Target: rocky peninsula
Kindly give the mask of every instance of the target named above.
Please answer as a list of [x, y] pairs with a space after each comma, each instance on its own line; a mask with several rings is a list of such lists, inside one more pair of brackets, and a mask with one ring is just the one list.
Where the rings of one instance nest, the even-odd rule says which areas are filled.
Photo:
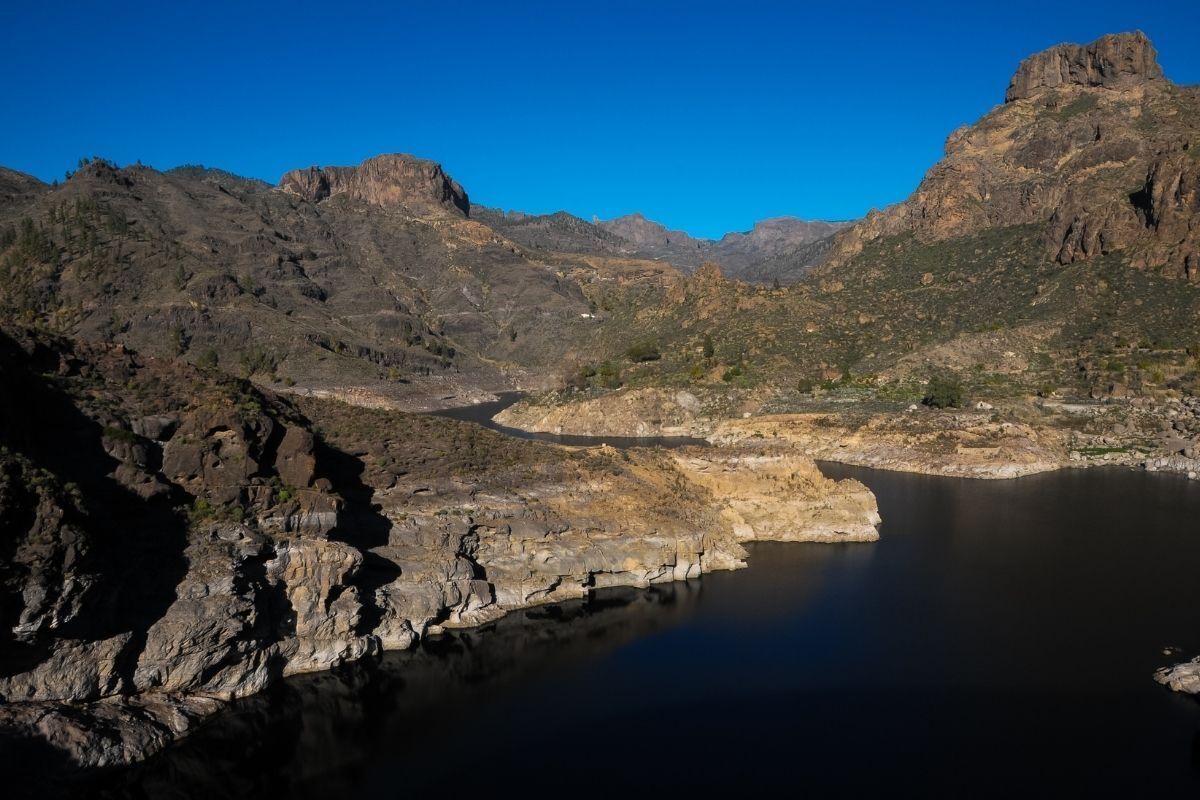
[[34, 735], [77, 766], [111, 766], [144, 759], [221, 709], [228, 700], [256, 693], [282, 677], [324, 669], [414, 644], [449, 628], [472, 626], [529, 606], [585, 597], [596, 587], [651, 585], [744, 566], [744, 541], [872, 541], [880, 520], [873, 495], [858, 482], [827, 480], [800, 450], [787, 442], [748, 440], [724, 447], [668, 451], [573, 448], [512, 439], [468, 423], [316, 399], [292, 400], [219, 373], [138, 355], [120, 346], [90, 346], [14, 329], [3, 338], [5, 434], [21, 451], [5, 450], [0, 508], [17, 548], [4, 568], [5, 615], [12, 633], [0, 685], [0, 726], [8, 738]]

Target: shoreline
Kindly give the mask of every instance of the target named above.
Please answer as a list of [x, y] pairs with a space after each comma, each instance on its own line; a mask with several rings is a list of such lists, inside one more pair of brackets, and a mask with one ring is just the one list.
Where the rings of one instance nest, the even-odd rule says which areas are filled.
[[[786, 441], [814, 460], [880, 469], [950, 477], [1003, 480], [1062, 469], [1101, 466], [1125, 466], [1200, 478], [1200, 443], [1177, 438], [1171, 424], [1178, 418], [1194, 417], [1200, 422], [1200, 401], [1173, 401], [1149, 412], [1133, 406], [1052, 403], [1015, 404], [998, 408], [983, 402], [980, 408], [933, 410], [910, 405], [905, 410], [865, 408], [850, 403], [845, 407], [779, 412], [763, 408], [763, 402], [720, 403], [681, 390], [631, 389], [571, 402], [541, 404], [526, 398], [496, 415], [497, 424], [552, 434], [594, 436], [691, 436], [703, 438], [716, 448], [753, 440]], [[728, 413], [713, 414], [713, 405]]]
[[[862, 542], [878, 540], [879, 515], [873, 494], [856, 481], [827, 479], [811, 461], [784, 444], [627, 453], [610, 448], [573, 449], [525, 442], [516, 446], [535, 455], [531, 475], [516, 478], [518, 487], [466, 493], [452, 480], [381, 472], [373, 497], [389, 527], [386, 544], [354, 545], [316, 531], [276, 539], [266, 572], [279, 576], [297, 620], [290, 638], [264, 643], [227, 666], [218, 691], [189, 686], [191, 660], [216, 658], [217, 652], [174, 652], [199, 637], [209, 621], [194, 618], [188, 595], [220, 598], [226, 591], [220, 577], [194, 577], [205, 569], [240, 570], [223, 560], [199, 560], [177, 589], [180, 606], [167, 612], [174, 627], [154, 668], [167, 678], [163, 688], [92, 697], [36, 697], [59, 680], [58, 658], [7, 687], [8, 701], [0, 705], [0, 731], [7, 739], [39, 740], [78, 773], [128, 766], [151, 757], [198, 728], [237, 698], [253, 695], [288, 676], [322, 671], [388, 651], [405, 650], [448, 629], [474, 628], [520, 610], [589, 596], [596, 589], [618, 586], [645, 587], [746, 567], [744, 543], [754, 541]], [[273, 652], [285, 653], [277, 672], [264, 672], [258, 662]], [[370, 571], [386, 561], [395, 575], [381, 580]], [[458, 423], [438, 421], [432, 429], [469, 432]], [[332, 425], [338, 413], [357, 414], [336, 404], [325, 408]], [[555, 463], [565, 464], [566, 473], [543, 474]], [[389, 412], [374, 412], [367, 419], [386, 423]], [[375, 619], [363, 630], [357, 622], [367, 612]], [[343, 524], [323, 518], [325, 531]], [[354, 514], [353, 506], [330, 516]]]

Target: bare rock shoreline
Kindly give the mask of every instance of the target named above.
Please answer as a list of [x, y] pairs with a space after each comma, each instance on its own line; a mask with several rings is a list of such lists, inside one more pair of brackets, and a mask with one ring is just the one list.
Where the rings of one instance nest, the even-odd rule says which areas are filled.
[[1023, 416], [999, 414], [989, 403], [980, 408], [933, 410], [913, 406], [892, 411], [862, 411], [851, 404], [843, 408], [780, 413], [762, 412], [763, 402], [747, 398], [731, 404], [685, 391], [650, 388], [622, 390], [582, 400], [538, 402], [527, 399], [500, 412], [495, 421], [515, 428], [564, 435], [605, 436], [684, 436], [702, 438], [719, 447], [755, 440], [785, 442], [812, 459], [880, 469], [979, 479], [1007, 479], [1065, 468], [1122, 465], [1200, 477], [1200, 447], [1183, 432], [1200, 428], [1200, 404], [1175, 401], [1152, 411], [1126, 405], [1044, 403], [1022, 407]]
[[[165, 416], [137, 416], [142, 382], [158, 383], [163, 366], [116, 350], [63, 354], [85, 364], [88, 391], [125, 386], [128, 408], [103, 407], [108, 420], [96, 457], [96, 472], [82, 488], [61, 489], [45, 476], [30, 483], [33, 464], [8, 455], [0, 495], [9, 520], [31, 520], [18, 553], [35, 568], [7, 577], [19, 591], [21, 632], [0, 675], [0, 742], [17, 747], [32, 740], [70, 770], [113, 768], [145, 759], [205, 722], [232, 700], [254, 694], [286, 676], [325, 670], [391, 650], [407, 649], [448, 629], [476, 626], [523, 608], [586, 596], [599, 587], [656, 585], [745, 566], [744, 541], [864, 542], [878, 539], [875, 496], [858, 481], [826, 479], [809, 457], [787, 441], [746, 440], [723, 447], [666, 451], [572, 448], [513, 439], [475, 425], [316, 398], [285, 400], [231, 382], [209, 387], [202, 373], [187, 372], [200, 400], [181, 401]], [[127, 516], [89, 521], [67, 507], [70, 492], [88, 497], [133, 491], [164, 503], [183, 490], [195, 498], [186, 521], [175, 512], [153, 527], [131, 497]], [[158, 588], [152, 598], [138, 592], [150, 574]]]

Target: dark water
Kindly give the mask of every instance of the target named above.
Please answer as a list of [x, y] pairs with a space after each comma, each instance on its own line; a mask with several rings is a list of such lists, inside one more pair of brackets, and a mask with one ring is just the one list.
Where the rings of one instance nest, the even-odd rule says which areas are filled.
[[1200, 484], [1167, 476], [1116, 470], [1065, 472], [1001, 482], [976, 482], [823, 465], [829, 474], [859, 477], [877, 493], [885, 523], [878, 544], [762, 544], [751, 547], [750, 569], [644, 590], [605, 590], [589, 601], [518, 612], [485, 628], [457, 633], [372, 664], [285, 682], [267, 694], [247, 700], [156, 760], [117, 781], [122, 793], [156, 797], [409, 797], [429, 794], [635, 796], [651, 791], [790, 796], [1197, 796], [1200, 789], [1200, 704], [1152, 682], [1153, 669], [1179, 659], [1162, 654], [1169, 645], [1200, 653]]
[[496, 414], [514, 404], [524, 397], [524, 392], [503, 392], [497, 394], [498, 400], [462, 407], [433, 411], [431, 415], [472, 422], [514, 437], [577, 446], [594, 446], [605, 444], [614, 447], [677, 447], [687, 445], [707, 446], [708, 442], [704, 439], [685, 437], [596, 437], [533, 432], [501, 425], [492, 419]]

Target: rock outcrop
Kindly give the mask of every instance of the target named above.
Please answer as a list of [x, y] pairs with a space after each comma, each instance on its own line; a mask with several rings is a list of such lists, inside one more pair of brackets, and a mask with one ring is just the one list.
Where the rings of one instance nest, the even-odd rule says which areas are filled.
[[404, 154], [387, 154], [371, 158], [354, 167], [311, 167], [286, 173], [281, 179], [278, 188], [282, 191], [297, 195], [315, 204], [337, 196], [381, 206], [401, 209], [415, 216], [427, 216], [449, 213], [464, 216], [469, 214], [470, 204], [465, 190], [445, 173], [439, 164]]
[[1044, 257], [1062, 264], [1118, 252], [1134, 267], [1156, 270], [1170, 276], [1200, 280], [1196, 193], [1197, 149], [1200, 145], [1200, 93], [1193, 87], [1179, 87], [1164, 78], [1153, 48], [1142, 33], [1110, 35], [1088, 45], [1061, 45], [1026, 59], [1013, 78], [1004, 103], [974, 124], [955, 131], [947, 139], [944, 159], [931, 168], [913, 195], [896, 206], [869, 214], [863, 222], [836, 236], [827, 269], [836, 269], [876, 239], [910, 233], [926, 243], [956, 238], [989, 229], [1035, 224], [1045, 229]]
[[[958, 477], [1005, 479], [1062, 468], [1072, 463], [1064, 432], [1052, 426], [1040, 427], [992, 419], [992, 412], [975, 410], [865, 414], [856, 411], [777, 414], [752, 413], [720, 396], [654, 389], [623, 390], [580, 401], [552, 398], [550, 402], [522, 402], [506, 409], [495, 419], [508, 426], [563, 435], [628, 436], [687, 436], [704, 438], [716, 446], [713, 458], [720, 460], [721, 453], [762, 443], [779, 449], [760, 463], [751, 458], [744, 464], [759, 463], [754, 469], [770, 475], [775, 459], [791, 454], [799, 459], [832, 461], [864, 467]], [[710, 467], [695, 476], [722, 474], [722, 470]], [[745, 401], [745, 409], [757, 406], [753, 401]]]
[[1112, 34], [1086, 45], [1062, 44], [1031, 56], [1023, 61], [1014, 75], [1006, 94], [1006, 102], [1030, 98], [1044, 90], [1068, 86], [1097, 87], [1123, 89], [1148, 81], [1162, 79], [1162, 71], [1157, 62], [1157, 54], [1147, 37], [1139, 31], [1131, 34]]
[[3, 659], [0, 663], [0, 736], [34, 736], [78, 765], [113, 765], [145, 758], [233, 699], [254, 694], [284, 676], [326, 669], [388, 649], [402, 649], [446, 629], [477, 625], [529, 606], [583, 597], [599, 586], [649, 586], [743, 566], [746, 540], [863, 541], [873, 539], [879, 517], [871, 494], [858, 483], [827, 481], [799, 452], [747, 444], [731, 453], [576, 450], [510, 438], [466, 423], [318, 400], [289, 401], [239, 380], [177, 362], [143, 358], [119, 346], [90, 346], [20, 330], [0, 336], [0, 532], [11, 556], [0, 562]]
[[1155, 679], [1160, 683], [1175, 691], [1196, 695], [1200, 695], [1200, 656], [1192, 660], [1158, 670], [1155, 674]]

